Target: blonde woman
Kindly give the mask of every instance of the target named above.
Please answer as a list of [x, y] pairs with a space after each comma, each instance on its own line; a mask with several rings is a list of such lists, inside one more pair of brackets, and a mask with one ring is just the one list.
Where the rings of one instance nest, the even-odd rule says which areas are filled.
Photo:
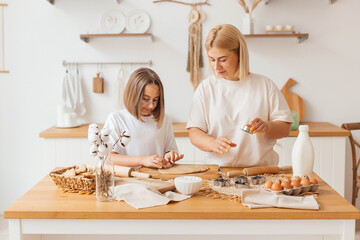
[[[289, 108], [283, 96], [274, 83], [267, 77], [249, 72], [249, 59], [247, 46], [243, 36], [237, 28], [231, 25], [226, 24], [214, 27], [208, 34], [205, 45], [209, 62], [213, 75], [202, 81], [195, 92], [190, 113], [190, 118], [187, 124], [192, 144], [207, 153], [206, 163], [232, 167], [243, 167], [278, 164], [278, 155], [273, 149], [277, 139], [288, 136], [292, 119]], [[241, 130], [242, 125], [247, 125], [253, 134], [247, 133]]]
[[117, 165], [133, 167], [136, 166], [143, 166], [157, 168], [163, 168], [168, 167], [176, 161], [183, 158], [183, 154], [179, 154], [173, 133], [172, 123], [168, 117], [164, 114], [164, 92], [162, 83], [159, 77], [153, 70], [146, 68], [139, 68], [130, 77], [124, 91], [124, 104], [126, 109], [111, 113], [107, 118], [104, 128], [111, 129], [110, 142], [114, 143], [119, 137], [124, 130], [131, 136], [131, 140], [125, 149], [117, 143], [111, 155], [113, 162]]

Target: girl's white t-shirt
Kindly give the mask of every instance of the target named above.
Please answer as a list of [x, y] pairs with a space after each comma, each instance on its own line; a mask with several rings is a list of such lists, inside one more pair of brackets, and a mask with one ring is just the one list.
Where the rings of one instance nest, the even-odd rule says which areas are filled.
[[235, 167], [242, 167], [272, 165], [277, 165], [279, 157], [273, 148], [277, 141], [261, 133], [251, 135], [241, 130], [242, 125], [249, 124], [252, 119], [259, 118], [266, 121], [282, 121], [292, 123], [293, 121], [289, 108], [284, 97], [273, 82], [264, 76], [251, 73], [247, 78], [241, 81], [232, 81], [211, 76], [201, 82], [194, 94], [189, 120], [187, 124], [186, 128], [196, 127], [215, 138], [222, 136], [228, 137], [233, 142], [238, 145], [223, 154], [207, 152], [203, 163], [216, 164], [220, 166]]
[[135, 156], [144, 156], [155, 155], [163, 156], [168, 151], [174, 151], [178, 152], [178, 149], [175, 140], [171, 121], [168, 116], [164, 116], [163, 124], [159, 129], [157, 126], [157, 122], [154, 121], [153, 116], [142, 117], [144, 123], [138, 120], [125, 109], [119, 111], [110, 113], [105, 122], [104, 128], [111, 130], [110, 139], [110, 143], [113, 144], [117, 141], [120, 135], [125, 130], [126, 134], [131, 136], [131, 139], [126, 148], [122, 147], [120, 143], [116, 144], [113, 151], [122, 155]]

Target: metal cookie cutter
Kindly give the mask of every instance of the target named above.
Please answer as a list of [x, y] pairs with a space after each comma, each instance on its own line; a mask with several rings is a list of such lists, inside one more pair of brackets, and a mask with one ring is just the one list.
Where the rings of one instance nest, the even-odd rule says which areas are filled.
[[249, 134], [253, 134], [252, 130], [251, 132], [250, 129], [247, 125], [243, 125], [242, 127], [241, 125], [241, 130]]
[[216, 186], [222, 187], [226, 187], [230, 186], [230, 181], [227, 179], [219, 178], [217, 179], [213, 179], [213, 185]]
[[235, 186], [238, 190], [239, 189], [249, 188], [249, 184], [247, 183], [243, 183], [239, 181], [235, 181]]
[[234, 176], [234, 180], [235, 184], [236, 182], [243, 183], [248, 183], [248, 178], [245, 176], [236, 176], [235, 178]]
[[254, 185], [261, 185], [265, 183], [266, 179], [266, 177], [265, 176], [257, 175], [256, 176], [252, 176], [250, 182], [251, 180], [251, 184]]

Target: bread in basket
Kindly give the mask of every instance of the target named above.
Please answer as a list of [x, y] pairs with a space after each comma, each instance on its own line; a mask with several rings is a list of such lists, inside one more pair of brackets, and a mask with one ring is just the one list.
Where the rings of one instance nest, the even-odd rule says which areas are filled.
[[55, 184], [65, 192], [73, 192], [91, 194], [96, 191], [96, 186], [95, 175], [91, 172], [87, 172], [86, 164], [80, 164], [80, 165], [64, 168], [58, 168], [53, 171], [49, 174]]

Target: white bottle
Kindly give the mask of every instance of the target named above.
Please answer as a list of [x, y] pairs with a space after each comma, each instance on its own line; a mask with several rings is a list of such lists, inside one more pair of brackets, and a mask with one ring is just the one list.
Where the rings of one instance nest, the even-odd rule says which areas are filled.
[[292, 150], [292, 163], [293, 175], [302, 177], [300, 176], [306, 175], [309, 177], [311, 177], [313, 169], [314, 161], [314, 153], [313, 146], [312, 144], [308, 133], [309, 129], [308, 125], [300, 125], [299, 128], [299, 134], [296, 140]]

